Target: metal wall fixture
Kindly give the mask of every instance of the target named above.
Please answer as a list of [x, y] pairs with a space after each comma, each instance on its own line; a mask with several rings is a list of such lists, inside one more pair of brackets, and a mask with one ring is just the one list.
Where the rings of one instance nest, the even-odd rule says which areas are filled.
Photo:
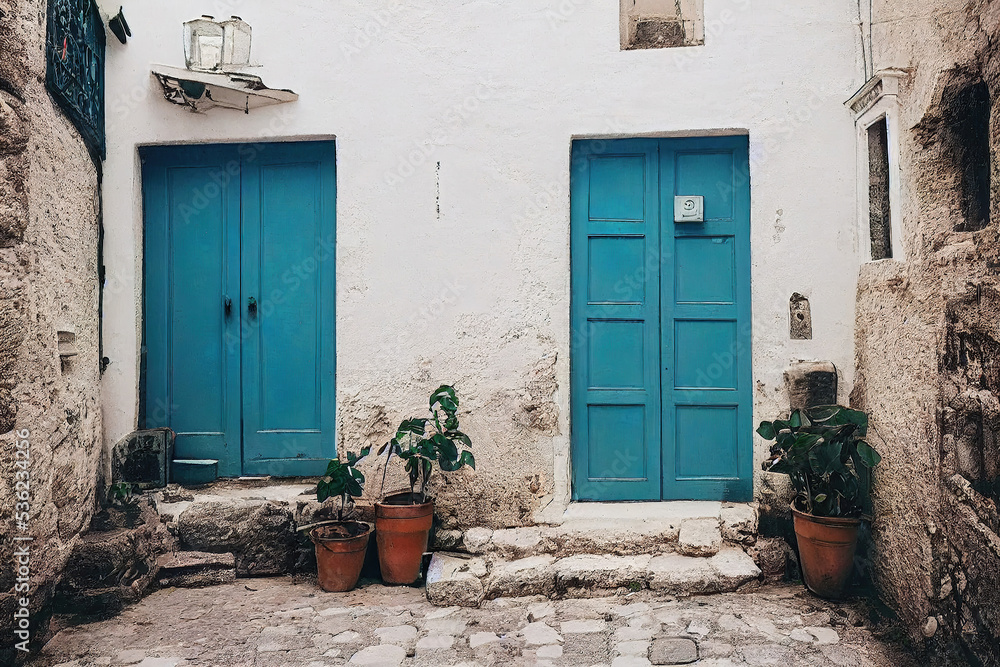
[[299, 95], [289, 90], [268, 88], [258, 76], [248, 74], [243, 70], [257, 66], [250, 61], [252, 32], [251, 26], [236, 15], [220, 21], [208, 15], [183, 23], [183, 44], [186, 68], [153, 65], [152, 73], [162, 88], [165, 99], [169, 102], [187, 107], [193, 111], [200, 112], [216, 107], [243, 110], [246, 114], [253, 108], [297, 100]]
[[218, 21], [208, 14], [184, 23], [184, 45], [186, 68], [198, 71], [221, 71], [226, 72], [237, 71], [250, 66], [250, 54], [252, 31], [251, 26], [237, 16], [233, 16], [226, 20]]

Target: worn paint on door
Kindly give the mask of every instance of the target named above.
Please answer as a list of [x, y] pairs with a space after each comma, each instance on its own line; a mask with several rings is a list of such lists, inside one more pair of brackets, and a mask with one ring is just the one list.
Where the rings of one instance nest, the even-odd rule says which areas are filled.
[[146, 148], [142, 150], [145, 229], [145, 411], [147, 427], [170, 426], [177, 434], [175, 458], [216, 458], [222, 475], [307, 475], [320, 473], [334, 453], [335, 369], [335, 162], [333, 142]]
[[[752, 496], [749, 217], [748, 141], [746, 137], [575, 141], [571, 175], [572, 313], [572, 450], [576, 500], [748, 499]], [[675, 196], [704, 196], [704, 222], [674, 222]]]

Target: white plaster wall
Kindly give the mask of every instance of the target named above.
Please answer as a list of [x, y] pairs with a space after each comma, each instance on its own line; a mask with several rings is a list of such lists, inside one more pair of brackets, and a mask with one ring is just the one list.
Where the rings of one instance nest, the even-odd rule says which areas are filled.
[[[541, 461], [542, 487], [534, 506], [562, 507], [569, 498], [569, 151], [573, 137], [690, 134], [713, 131], [749, 134], [751, 142], [755, 421], [785, 407], [781, 372], [796, 359], [830, 359], [842, 370], [842, 398], [851, 390], [853, 360], [853, 316], [858, 259], [854, 123], [843, 103], [863, 82], [854, 3], [823, 0], [706, 0], [706, 46], [677, 49], [619, 51], [619, 2], [611, 0], [552, 0], [492, 2], [457, 0], [302, 0], [289, 4], [254, 0], [124, 1], [124, 11], [135, 36], [124, 46], [108, 40], [108, 155], [105, 167], [105, 353], [111, 360], [103, 385], [106, 439], [113, 442], [136, 427], [141, 300], [141, 204], [137, 144], [336, 137], [338, 146], [337, 356], [338, 403], [381, 402], [393, 424], [409, 408], [420, 408], [435, 381], [467, 378], [467, 403], [487, 411], [493, 396], [514, 391], [544, 355], [555, 353], [557, 427], [530, 436], [531, 461]], [[219, 109], [196, 115], [162, 100], [149, 73], [150, 64], [182, 65], [181, 23], [202, 14], [238, 14], [253, 26], [253, 56], [267, 85], [299, 92], [299, 102], [242, 113]], [[814, 340], [788, 340], [788, 298], [795, 290], [811, 298]], [[525, 443], [503, 443], [505, 424], [497, 416], [487, 428], [469, 421], [474, 434], [498, 443], [496, 469], [518, 472], [519, 460], [505, 460]], [[440, 163], [440, 214], [436, 202], [436, 162]], [[339, 436], [354, 448], [353, 433]]]

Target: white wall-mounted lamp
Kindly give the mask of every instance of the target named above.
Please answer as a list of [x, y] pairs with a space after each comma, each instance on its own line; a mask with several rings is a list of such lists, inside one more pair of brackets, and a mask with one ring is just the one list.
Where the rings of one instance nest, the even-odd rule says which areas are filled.
[[184, 48], [186, 65], [188, 69], [200, 71], [237, 71], [250, 65], [251, 27], [239, 17], [235, 16], [219, 22], [207, 14], [199, 18], [184, 23]]

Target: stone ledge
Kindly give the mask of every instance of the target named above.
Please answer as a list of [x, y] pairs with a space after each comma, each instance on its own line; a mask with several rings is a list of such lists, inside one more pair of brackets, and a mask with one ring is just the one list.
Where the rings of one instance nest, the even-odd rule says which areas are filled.
[[731, 592], [748, 582], [760, 578], [761, 571], [750, 557], [741, 549], [729, 547], [708, 558], [685, 556], [678, 554], [618, 556], [589, 554], [575, 555], [559, 559], [549, 555], [537, 555], [511, 561], [498, 560], [487, 566], [484, 560], [455, 557], [438, 553], [434, 555], [428, 576], [427, 601], [442, 606], [478, 606], [483, 599], [537, 595], [566, 598], [581, 598], [602, 596], [617, 590], [637, 591], [646, 588], [677, 595]]
[[[756, 539], [758, 521], [756, 504], [690, 501], [655, 503], [580, 503], [569, 506], [561, 524], [492, 530], [478, 527], [466, 530], [457, 548], [494, 560], [514, 560], [542, 554], [564, 557], [581, 554], [654, 555], [679, 551], [685, 555], [712, 556], [725, 545], [752, 545]], [[456, 549], [457, 537], [449, 533], [448, 549]]]

